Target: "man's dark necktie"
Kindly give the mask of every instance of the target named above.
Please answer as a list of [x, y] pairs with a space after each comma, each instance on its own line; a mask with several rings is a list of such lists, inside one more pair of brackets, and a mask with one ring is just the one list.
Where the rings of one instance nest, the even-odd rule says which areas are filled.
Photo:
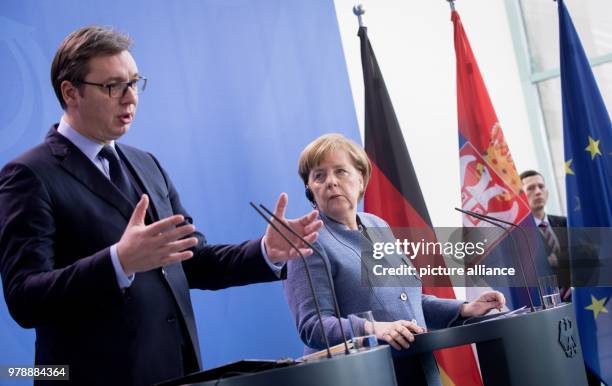
[[136, 204], [139, 200], [136, 192], [128, 177], [126, 172], [118, 156], [110, 145], [105, 145], [99, 153], [99, 156], [107, 160], [109, 164], [109, 169], [110, 179], [112, 182], [124, 195], [132, 204]]

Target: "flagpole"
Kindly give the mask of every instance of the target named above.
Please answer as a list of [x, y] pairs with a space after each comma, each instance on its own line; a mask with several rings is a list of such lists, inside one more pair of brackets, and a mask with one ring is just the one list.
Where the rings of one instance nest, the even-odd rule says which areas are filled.
[[356, 5], [353, 8], [353, 13], [357, 16], [359, 25], [359, 27], [365, 27], [363, 16], [364, 15], [366, 11], [364, 6], [361, 3]]
[[449, 4], [451, 11], [455, 11], [455, 0], [446, 0]]

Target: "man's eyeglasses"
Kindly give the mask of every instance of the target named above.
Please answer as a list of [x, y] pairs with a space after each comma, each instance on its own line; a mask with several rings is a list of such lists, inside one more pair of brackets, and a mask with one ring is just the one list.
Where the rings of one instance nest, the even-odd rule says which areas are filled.
[[144, 92], [147, 84], [147, 79], [144, 77], [139, 76], [139, 77], [128, 82], [119, 82], [104, 84], [84, 81], [82, 80], [77, 83], [96, 86], [108, 89], [108, 94], [110, 98], [120, 98], [124, 96], [128, 88], [130, 88], [137, 94]]

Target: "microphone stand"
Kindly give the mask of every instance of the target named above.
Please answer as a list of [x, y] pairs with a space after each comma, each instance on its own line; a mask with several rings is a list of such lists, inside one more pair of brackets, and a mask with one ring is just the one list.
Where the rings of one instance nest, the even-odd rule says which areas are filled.
[[[532, 266], [537, 277], [539, 276], [538, 273], [537, 268], [533, 254], [533, 249], [529, 240], [529, 238], [523, 228], [514, 223], [483, 214], [478, 214], [482, 217], [494, 221], [500, 222], [504, 224], [512, 226], [513, 228], [517, 228], [521, 233], [527, 244], [529, 256], [531, 261]], [[541, 290], [540, 286], [537, 284], [537, 289], [543, 309], [546, 309], [546, 307]]]
[[331, 350], [327, 336], [325, 332], [321, 314], [321, 310], [312, 281], [312, 279], [308, 264], [307, 263], [304, 256], [293, 242], [292, 242], [277, 228], [275, 224], [271, 221], [250, 201], [250, 204], [257, 212], [278, 234], [282, 236], [285, 241], [293, 248], [297, 251], [304, 265], [305, 270], [307, 275], [309, 285], [314, 302], [321, 330], [324, 340], [326, 347], [327, 354], [327, 358], [332, 358]]
[[[478, 213], [463, 209], [455, 208], [455, 210], [479, 219], [485, 222], [500, 228], [512, 238], [513, 245], [518, 255], [519, 249], [518, 248], [515, 240], [507, 229], [500, 225], [499, 222], [510, 225], [515, 225], [493, 217], [488, 216]], [[516, 259], [520, 265], [523, 282], [528, 296], [530, 307], [531, 312], [535, 312], [534, 302], [531, 295], [530, 288], [526, 279], [524, 266], [523, 266], [521, 258], [518, 256]]]
[[322, 253], [313, 245], [306, 240], [300, 235], [296, 232], [288, 225], [284, 222], [279, 219], [276, 215], [263, 205], [260, 203], [260, 207], [274, 219], [280, 223], [281, 225], [295, 236], [299, 238], [302, 242], [318, 254], [318, 255], [322, 260], [323, 264], [331, 291], [334, 307], [335, 315], [338, 321], [345, 348], [345, 353], [347, 356], [350, 352], [348, 346], [345, 332], [343, 327], [336, 294], [332, 278], [331, 277], [331, 273]]

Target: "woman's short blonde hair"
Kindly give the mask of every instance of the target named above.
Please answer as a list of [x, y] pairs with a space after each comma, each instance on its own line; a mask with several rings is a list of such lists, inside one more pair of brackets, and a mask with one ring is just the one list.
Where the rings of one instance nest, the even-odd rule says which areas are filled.
[[[298, 175], [302, 178], [304, 185], [308, 185], [308, 181], [311, 170], [319, 165], [323, 159], [331, 153], [337, 150], [342, 150], [346, 151], [352, 161], [353, 165], [362, 175], [365, 190], [371, 175], [371, 164], [367, 155], [363, 148], [351, 140], [340, 134], [334, 133], [321, 136], [306, 146], [299, 157], [298, 168]], [[364, 196], [362, 191], [360, 199]]]

